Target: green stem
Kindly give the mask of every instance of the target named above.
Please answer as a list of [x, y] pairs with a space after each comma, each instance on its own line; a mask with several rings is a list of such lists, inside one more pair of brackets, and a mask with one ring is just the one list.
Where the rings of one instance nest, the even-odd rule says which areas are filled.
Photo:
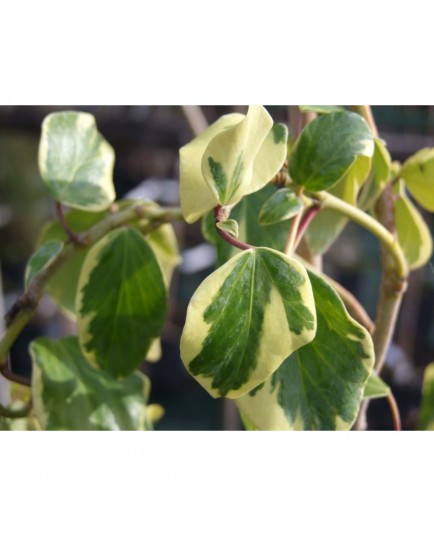
[[[382, 278], [379, 301], [377, 307], [376, 329], [373, 338], [376, 355], [376, 360], [375, 369], [379, 374], [382, 370], [385, 360], [388, 348], [392, 339], [398, 315], [406, 285], [406, 277], [402, 278], [397, 277], [396, 271], [394, 270], [393, 259], [390, 251], [382, 247]], [[376, 203], [375, 209], [378, 220], [392, 231], [394, 230], [394, 221], [393, 204], [391, 200], [392, 190], [387, 187]]]
[[388, 396], [387, 394], [387, 399], [392, 415], [394, 430], [396, 431], [400, 431], [401, 429], [401, 420], [398, 406], [392, 392], [389, 392]]
[[[382, 280], [380, 290], [380, 295], [377, 307], [373, 340], [376, 359], [375, 370], [380, 373], [385, 361], [387, 351], [391, 342], [404, 291], [406, 287], [407, 267], [403, 270], [397, 258], [395, 248], [390, 248], [387, 243], [381, 242]], [[390, 181], [375, 204], [375, 211], [379, 223], [394, 237], [395, 233], [395, 218], [391, 187]], [[370, 106], [354, 106], [353, 110], [361, 115], [368, 123], [374, 136], [378, 138], [378, 130]], [[366, 429], [366, 417], [369, 401], [363, 401], [355, 425], [355, 429]], [[395, 414], [395, 427], [398, 425]]]
[[121, 212], [110, 214], [103, 220], [88, 230], [77, 235], [80, 240], [72, 243], [68, 241], [62, 250], [52, 262], [43, 270], [37, 274], [25, 292], [20, 296], [7, 315], [7, 327], [0, 341], [0, 365], [5, 365], [9, 350], [24, 327], [32, 317], [42, 296], [49, 279], [73, 256], [76, 251], [84, 246], [91, 246], [112, 230], [129, 223], [145, 220], [151, 225], [149, 230], [155, 229], [156, 226], [182, 219], [180, 208], [162, 208], [143, 202], [131, 206]]
[[404, 284], [408, 271], [406, 260], [400, 247], [394, 236], [380, 223], [375, 219], [358, 208], [345, 202], [326, 192], [309, 192], [310, 196], [320, 201], [323, 209], [327, 208], [345, 216], [357, 223], [375, 235], [389, 252], [394, 262], [394, 271], [397, 278]]
[[284, 253], [288, 256], [292, 254], [295, 248], [296, 244], [296, 239], [298, 235], [299, 226], [300, 224], [303, 213], [302, 209], [292, 220], [288, 235], [286, 244], [284, 248]]
[[33, 310], [24, 310], [19, 311], [9, 326], [5, 331], [1, 340], [0, 341], [0, 366], [6, 363], [8, 352], [14, 342], [22, 330], [28, 322], [33, 315]]

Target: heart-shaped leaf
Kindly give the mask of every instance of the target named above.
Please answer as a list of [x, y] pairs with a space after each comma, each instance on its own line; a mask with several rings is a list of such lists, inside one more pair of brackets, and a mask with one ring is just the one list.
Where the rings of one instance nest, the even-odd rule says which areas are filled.
[[[273, 125], [272, 119], [263, 106], [250, 106], [247, 115], [235, 126], [217, 134], [209, 143], [202, 158], [202, 173], [210, 189], [217, 200], [217, 204], [224, 205], [234, 204], [244, 196], [259, 189], [268, 182], [265, 177], [257, 177], [258, 184], [253, 183], [253, 163]], [[283, 163], [283, 159], [276, 173]]]
[[113, 180], [114, 153], [113, 149], [98, 131], [94, 116], [87, 113], [70, 111], [52, 113], [45, 118], [42, 125], [42, 132], [39, 149], [39, 167], [42, 178], [51, 194], [56, 200], [65, 205], [93, 212], [101, 211], [107, 208], [115, 199]]
[[276, 251], [266, 248], [248, 249], [235, 256], [203, 281], [193, 296], [188, 307], [185, 325], [181, 339], [181, 357], [186, 367], [202, 386], [214, 397], [223, 396], [234, 398], [241, 396], [268, 378], [292, 351], [310, 342], [315, 335], [315, 308], [310, 284], [305, 268], [298, 262]]
[[217, 205], [231, 205], [236, 203], [244, 196], [261, 189], [281, 170], [287, 154], [287, 127], [282, 124], [274, 125], [267, 111], [261, 106], [250, 106], [247, 115], [231, 114], [222, 117], [195, 139], [180, 150], [180, 193], [182, 213], [187, 222], [191, 223]]
[[202, 133], [180, 149], [180, 203], [183, 216], [188, 223], [192, 223], [218, 204], [215, 196], [206, 184], [202, 171], [202, 158], [207, 147], [211, 140], [219, 133], [234, 126], [243, 120], [244, 115], [235, 113], [222, 116]]
[[238, 408], [257, 429], [264, 430], [348, 430], [356, 418], [366, 382], [372, 370], [374, 362], [374, 353], [372, 340], [368, 332], [349, 316], [341, 300], [332, 287], [319, 276], [308, 271], [313, 290], [317, 314], [317, 332], [313, 341], [297, 350], [283, 362], [273, 375], [263, 384], [236, 401]]
[[339, 181], [349, 170], [357, 156], [365, 156], [371, 158], [374, 151], [374, 145], [372, 133], [366, 122], [360, 115], [349, 112], [335, 112], [318, 117], [304, 128], [291, 155], [289, 163], [289, 172], [292, 179], [295, 183], [302, 185], [308, 190], [313, 191], [327, 190]]
[[91, 367], [81, 353], [77, 338], [70, 337], [56, 341], [44, 338], [39, 338], [31, 343], [30, 350], [33, 364], [32, 383], [33, 401], [37, 417], [43, 429], [50, 430], [141, 430], [148, 429], [150, 424], [146, 414], [146, 405], [149, 395], [150, 383], [147, 377], [138, 371], [122, 380], [116, 380], [103, 371], [98, 371]]
[[137, 368], [144, 359], [154, 339], [159, 336], [165, 320], [167, 308], [166, 290], [160, 266], [152, 250], [143, 237], [136, 229], [119, 229], [111, 232], [93, 246], [89, 251], [84, 262], [79, 279], [76, 306], [80, 345], [85, 356], [92, 364], [116, 377], [128, 375]]
[[259, 216], [259, 223], [262, 225], [270, 225], [293, 218], [296, 215], [303, 209], [303, 202], [299, 196], [293, 191], [288, 188], [282, 188], [276, 192], [265, 202], [260, 211]]

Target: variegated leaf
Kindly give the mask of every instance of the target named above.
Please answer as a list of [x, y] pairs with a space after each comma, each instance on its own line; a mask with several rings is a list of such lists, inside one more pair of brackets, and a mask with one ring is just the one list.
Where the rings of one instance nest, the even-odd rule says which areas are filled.
[[[372, 340], [368, 332], [349, 316], [340, 298], [328, 283], [312, 272], [308, 272], [313, 290], [317, 315], [317, 332], [313, 341], [297, 350], [285, 360], [271, 377], [261, 385], [236, 401], [238, 407], [255, 428], [262, 430], [348, 430], [356, 418], [366, 382], [372, 370], [374, 362], [374, 353]], [[269, 359], [273, 358], [270, 351]]]
[[116, 377], [128, 375], [137, 368], [144, 359], [155, 338], [159, 336], [165, 320], [167, 308], [167, 294], [160, 266], [152, 250], [143, 237], [136, 229], [119, 229], [109, 233], [89, 250], [80, 274], [76, 304], [77, 320], [80, 343], [83, 353], [90, 363]]
[[202, 172], [202, 158], [207, 147], [211, 140], [219, 133], [231, 128], [241, 122], [245, 118], [243, 114], [234, 113], [222, 116], [202, 133], [180, 149], [180, 203], [183, 216], [188, 223], [192, 223], [218, 204], [217, 200], [207, 185]]
[[56, 200], [65, 205], [89, 211], [100, 211], [105, 209], [115, 200], [115, 192], [113, 182], [114, 150], [98, 131], [94, 116], [88, 113], [69, 111], [52, 113], [45, 118], [42, 125], [42, 132], [39, 149], [39, 167], [42, 178], [51, 194]]
[[223, 396], [234, 398], [242, 396], [270, 376], [279, 366], [289, 353], [311, 341], [315, 335], [316, 323], [312, 291], [305, 268], [299, 263], [276, 251], [266, 248], [257, 248], [241, 252], [205, 279], [194, 294], [188, 307], [185, 325], [181, 339], [181, 357], [186, 367], [201, 385], [214, 397]]
[[94, 370], [82, 355], [78, 341], [74, 336], [56, 341], [45, 338], [39, 338], [31, 343], [30, 348], [33, 363], [32, 382], [33, 402], [37, 417], [43, 429], [50, 430], [142, 430], [151, 428], [146, 408], [150, 388], [150, 383], [147, 377], [138, 371], [122, 380], [115, 380], [106, 372]]
[[246, 116], [238, 114], [230, 114], [221, 118], [198, 137], [180, 150], [180, 192], [182, 213], [187, 222], [192, 223], [216, 205], [231, 205], [236, 203], [244, 196], [261, 189], [281, 170], [287, 154], [287, 127], [282, 124], [273, 125], [273, 121], [263, 106], [250, 106]]

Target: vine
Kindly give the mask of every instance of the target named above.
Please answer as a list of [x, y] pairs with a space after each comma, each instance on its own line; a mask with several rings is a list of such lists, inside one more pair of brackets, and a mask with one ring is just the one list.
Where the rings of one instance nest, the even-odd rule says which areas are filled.
[[[377, 130], [371, 110], [368, 106], [340, 107], [314, 106], [289, 107], [292, 140], [286, 124], [275, 123], [263, 106], [250, 106], [246, 114], [227, 114], [208, 127], [199, 108], [183, 107], [196, 138], [180, 149], [180, 207], [163, 207], [148, 201], [117, 201], [113, 183], [114, 150], [98, 131], [93, 115], [71, 111], [51, 114], [43, 121], [39, 152], [39, 168], [42, 179], [56, 204], [57, 221], [49, 222], [41, 232], [37, 247], [27, 266], [24, 291], [6, 315], [6, 327], [0, 342], [0, 372], [14, 384], [31, 383], [9, 371], [9, 350], [34, 314], [43, 294], [48, 292], [66, 315], [77, 323], [77, 336], [53, 340], [41, 337], [31, 343], [32, 370], [30, 400], [14, 406], [0, 406], [0, 420], [5, 427], [15, 419], [28, 418], [30, 429], [152, 429], [163, 411], [149, 403], [150, 379], [138, 370], [144, 359], [155, 362], [161, 355], [159, 339], [166, 317], [170, 280], [180, 258], [172, 223], [181, 219], [190, 224], [200, 220], [205, 238], [217, 248], [218, 266], [197, 288], [189, 304], [180, 344], [181, 358], [187, 370], [211, 396], [233, 399], [247, 430], [345, 430], [366, 428], [366, 413], [369, 400], [384, 396], [389, 403], [394, 429], [400, 429], [399, 411], [393, 393], [380, 377], [410, 271], [427, 264], [432, 254], [432, 236], [407, 191], [427, 210], [433, 211], [434, 149], [423, 149], [401, 164], [394, 163]], [[350, 220], [380, 240], [382, 278], [375, 321], [370, 318], [356, 296], [321, 271], [321, 259]], [[405, 225], [414, 231], [410, 242]]]

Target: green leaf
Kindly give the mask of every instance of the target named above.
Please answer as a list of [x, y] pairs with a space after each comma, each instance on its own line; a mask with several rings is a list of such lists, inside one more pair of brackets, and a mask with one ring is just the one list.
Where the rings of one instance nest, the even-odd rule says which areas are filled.
[[260, 211], [259, 216], [259, 223], [262, 225], [269, 225], [290, 219], [299, 213], [303, 209], [304, 205], [300, 197], [293, 191], [288, 188], [282, 188], [276, 192], [265, 202]]
[[422, 390], [422, 398], [418, 420], [417, 425], [417, 430], [425, 430], [434, 431], [434, 362], [425, 367]]
[[403, 181], [401, 180], [393, 185], [395, 221], [399, 244], [401, 247], [410, 269], [414, 270], [423, 266], [430, 260], [433, 250], [433, 243], [430, 230], [419, 212], [407, 197]]
[[251, 422], [253, 426], [261, 430], [349, 430], [356, 418], [363, 395], [364, 386], [372, 370], [374, 362], [374, 353], [372, 340], [368, 332], [349, 316], [341, 300], [332, 287], [319, 276], [309, 271], [309, 277], [312, 285], [317, 313], [317, 333], [312, 342], [300, 348], [284, 361], [274, 374], [261, 386], [236, 401], [238, 408]]
[[202, 173], [202, 157], [210, 141], [219, 133], [236, 125], [242, 121], [245, 116], [241, 114], [235, 113], [222, 116], [202, 133], [180, 149], [180, 200], [181, 210], [184, 218], [188, 223], [192, 223], [197, 220], [204, 214], [218, 204], [215, 197], [207, 185]]
[[238, 234], [239, 230], [237, 221], [233, 219], [229, 219], [224, 221], [215, 223], [217, 224], [215, 225], [220, 229], [228, 233], [232, 236], [236, 238], [238, 237]]
[[[349, 220], [332, 210], [324, 209], [319, 212], [310, 224], [308, 229], [305, 235], [307, 243], [312, 254], [317, 255], [323, 254], [333, 243], [338, 237]], [[370, 170], [371, 160], [365, 156], [358, 156], [354, 163], [344, 177], [334, 186], [330, 188], [330, 193], [352, 205], [356, 205], [358, 193], [362, 185], [366, 179]]]
[[386, 143], [382, 140], [378, 138], [374, 138], [374, 145], [375, 143], [374, 154], [372, 160], [372, 167], [370, 175], [363, 188], [359, 199], [358, 204], [363, 210], [367, 210], [371, 208], [382, 192], [386, 184], [390, 174], [391, 168], [391, 157], [389, 152], [386, 147]]
[[115, 200], [115, 192], [113, 182], [114, 153], [113, 149], [97, 130], [95, 119], [91, 114], [80, 112], [69, 111], [52, 113], [45, 118], [42, 125], [42, 133], [39, 148], [39, 168], [41, 176], [52, 196], [62, 204], [73, 207], [96, 212], [106, 209]]
[[150, 383], [147, 377], [138, 371], [122, 380], [116, 380], [103, 371], [98, 371], [91, 367], [81, 353], [77, 338], [70, 337], [55, 341], [45, 338], [39, 338], [31, 343], [30, 348], [33, 363], [32, 384], [34, 407], [39, 421], [43, 429], [50, 430], [143, 430], [149, 427], [146, 411], [146, 405], [149, 395]]
[[300, 105], [299, 107], [300, 111], [304, 113], [307, 112], [314, 112], [320, 114], [327, 114], [335, 112], [340, 112], [345, 111], [345, 108], [340, 106], [324, 105]]
[[386, 397], [391, 391], [389, 387], [373, 370], [365, 385], [363, 396], [364, 399], [379, 398]]
[[108, 372], [115, 377], [128, 375], [142, 363], [154, 339], [159, 336], [165, 320], [167, 308], [167, 296], [162, 273], [158, 262], [152, 250], [146, 241], [136, 229], [119, 229], [111, 232], [91, 248], [87, 255], [80, 275], [76, 305], [80, 344], [85, 357], [95, 366]]
[[[239, 229], [238, 235], [239, 239], [246, 243], [256, 246], [263, 246], [282, 251], [285, 245], [287, 239], [290, 222], [286, 221], [268, 226], [260, 226], [258, 220], [258, 214], [261, 208], [266, 201], [273, 193], [277, 191], [276, 187], [272, 185], [268, 185], [261, 190], [243, 198], [231, 211], [231, 217], [237, 221]], [[214, 215], [211, 211], [203, 218], [202, 229], [205, 239], [216, 246], [218, 265], [220, 266], [226, 262], [230, 257], [237, 254], [239, 250], [233, 247], [223, 240], [218, 234], [215, 229], [215, 222]]]
[[289, 163], [289, 173], [294, 182], [304, 186], [307, 190], [314, 191], [326, 190], [338, 182], [349, 170], [357, 156], [372, 157], [374, 150], [373, 138], [369, 127], [363, 118], [357, 114], [349, 112], [335, 112], [318, 117], [304, 128], [291, 155]]
[[429, 211], [434, 212], [434, 148], [424, 148], [407, 159], [402, 166], [401, 171], [401, 176], [405, 181], [407, 187], [412, 195], [422, 207]]
[[304, 266], [283, 254], [268, 248], [258, 248], [244, 251], [235, 256], [203, 281], [193, 296], [187, 310], [187, 316], [181, 339], [181, 357], [186, 367], [201, 385], [214, 397], [223, 396], [236, 398], [248, 392], [271, 375], [291, 351], [311, 341], [315, 334], [315, 308], [310, 284]]
[[[62, 266], [58, 270], [50, 279], [47, 286], [47, 291], [68, 318], [75, 321], [75, 301], [80, 273], [86, 256], [90, 248], [84, 247], [75, 251], [73, 256]], [[159, 261], [167, 287], [169, 287], [174, 268], [181, 262], [176, 237], [171, 224], [165, 224], [144, 236]], [[99, 222], [109, 214], [109, 212], [91, 213], [73, 209], [64, 216], [68, 225], [76, 234], [87, 230]], [[53, 220], [44, 226], [38, 239], [38, 248], [52, 240], [64, 241], [68, 238], [62, 226], [57, 220]], [[135, 201], [123, 201], [118, 202], [120, 210], [132, 205]], [[157, 204], [149, 202], [153, 206]]]
[[232, 114], [222, 117], [199, 136], [180, 150], [180, 193], [182, 213], [187, 222], [192, 223], [218, 204], [224, 205], [235, 204], [244, 196], [261, 189], [279, 172], [286, 158], [288, 130], [284, 124], [274, 124], [267, 111], [261, 106], [250, 106], [246, 116], [238, 114]]
[[62, 250], [63, 248], [63, 242], [56, 240], [51, 240], [40, 247], [30, 258], [27, 265], [25, 275], [25, 288], [27, 289], [32, 282], [35, 276], [48, 267]]

